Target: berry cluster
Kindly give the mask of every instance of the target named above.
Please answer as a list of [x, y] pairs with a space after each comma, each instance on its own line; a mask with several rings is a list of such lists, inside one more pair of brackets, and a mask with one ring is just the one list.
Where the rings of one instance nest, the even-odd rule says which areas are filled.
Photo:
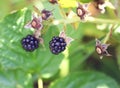
[[[27, 51], [33, 51], [39, 47], [39, 42], [42, 43], [43, 43], [43, 39], [41, 37], [41, 31], [43, 28], [43, 21], [48, 20], [52, 15], [51, 11], [50, 11], [43, 9], [39, 14], [39, 10], [35, 7], [36, 11], [38, 15], [36, 17], [34, 13], [33, 15], [33, 17], [32, 21], [28, 22], [25, 26], [25, 28], [33, 28], [38, 30], [35, 30], [34, 35], [35, 36], [31, 35], [28, 35], [24, 38], [22, 39], [21, 44], [22, 42], [22, 47]], [[59, 36], [54, 36], [50, 42], [49, 41], [49, 46], [50, 50], [52, 53], [57, 55], [58, 54], [64, 51], [65, 50], [67, 45], [70, 44], [71, 41], [73, 41], [73, 39], [69, 37], [67, 37], [64, 31], [62, 32], [60, 32]], [[84, 20], [86, 16], [87, 16], [91, 13], [88, 10], [88, 9], [90, 5], [90, 3], [86, 4], [82, 4], [78, 3], [78, 7], [76, 9], [77, 16], [79, 16], [81, 20]], [[103, 44], [98, 40], [96, 40], [96, 51], [100, 57], [101, 59], [104, 56], [111, 56], [107, 51], [107, 49], [109, 45], [110, 44]], [[103, 0], [95, 0], [92, 2], [96, 3], [99, 9], [99, 10], [104, 11], [104, 9], [105, 5], [102, 5], [106, 2]], [[49, 0], [50, 3], [54, 4], [58, 4], [58, 0]], [[42, 15], [39, 15], [40, 14]]]
[[26, 37], [21, 40], [22, 46], [26, 51], [31, 51], [31, 52], [38, 48], [39, 46], [39, 40], [32, 35], [27, 35]]
[[66, 44], [67, 46], [65, 39], [62, 37], [56, 36], [55, 35], [49, 43], [49, 46], [52, 53], [57, 55], [58, 54], [65, 50], [66, 48]]

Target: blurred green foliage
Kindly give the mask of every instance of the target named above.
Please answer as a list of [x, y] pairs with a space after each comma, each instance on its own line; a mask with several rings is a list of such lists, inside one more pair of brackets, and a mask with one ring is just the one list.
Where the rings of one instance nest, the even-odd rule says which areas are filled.
[[[47, 0], [38, 0], [34, 1], [30, 0], [5, 0], [0, 2], [0, 7], [2, 8], [0, 14], [0, 34], [1, 32], [0, 39], [0, 88], [57, 88], [120, 88], [120, 31], [120, 20], [119, 22], [120, 16], [119, 17], [120, 9], [120, 0], [109, 0], [115, 6], [116, 10], [109, 8], [107, 8], [105, 13], [100, 15], [96, 16], [94, 20], [89, 20], [85, 22], [80, 21], [79, 19], [75, 20], [77, 18], [70, 19], [66, 19], [62, 11], [67, 13], [71, 10], [76, 11], [76, 7], [74, 3], [72, 6], [71, 2], [75, 2], [76, 0], [62, 0], [58, 1], [64, 6], [60, 7], [58, 5], [54, 5], [50, 4]], [[48, 24], [44, 23], [45, 29], [46, 30], [42, 36], [44, 40], [44, 46], [40, 45], [39, 49], [33, 52], [28, 52], [24, 51], [21, 45], [21, 39], [27, 35], [33, 33], [33, 30], [27, 30], [23, 27], [27, 22], [31, 20], [31, 16], [33, 8], [32, 5], [36, 6], [41, 10], [44, 8], [48, 10], [53, 10], [52, 12], [54, 17], [53, 21], [58, 20], [62, 21], [62, 23], [57, 25], [53, 24], [52, 22]], [[56, 36], [65, 28], [66, 35], [72, 37], [74, 40], [67, 48], [64, 52], [58, 55], [54, 55], [50, 52], [49, 47], [49, 42], [53, 36]], [[113, 56], [109, 57], [105, 57], [101, 60], [95, 51], [95, 38], [100, 38], [98, 39], [104, 40], [112, 25], [114, 25], [112, 33], [112, 36], [108, 39], [107, 43], [111, 44], [107, 51]], [[78, 0], [83, 3], [89, 2], [92, 0]], [[36, 81], [39, 87], [35, 86]], [[4, 15], [9, 14], [6, 16]]]

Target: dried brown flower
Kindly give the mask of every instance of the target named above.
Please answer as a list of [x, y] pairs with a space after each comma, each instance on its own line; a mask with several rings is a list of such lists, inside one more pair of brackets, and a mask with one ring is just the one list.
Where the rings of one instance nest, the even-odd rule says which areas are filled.
[[78, 2], [78, 6], [76, 10], [77, 15], [79, 16], [81, 20], [84, 20], [85, 18], [88, 14], [87, 8], [87, 4], [82, 5], [79, 3]]
[[110, 44], [102, 44], [101, 41], [100, 41], [96, 39], [96, 45], [95, 49], [97, 53], [100, 57], [101, 60], [103, 57], [104, 56], [112, 56], [108, 53], [107, 49]]
[[41, 30], [43, 26], [42, 23], [42, 17], [40, 16], [36, 17], [33, 13], [33, 17], [32, 15], [33, 18], [32, 21], [29, 22], [23, 27], [28, 28], [32, 28]]

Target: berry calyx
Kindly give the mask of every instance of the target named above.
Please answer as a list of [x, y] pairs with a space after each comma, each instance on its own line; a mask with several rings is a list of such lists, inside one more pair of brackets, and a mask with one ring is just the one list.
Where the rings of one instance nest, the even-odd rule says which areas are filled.
[[102, 44], [101, 41], [100, 41], [96, 39], [96, 45], [95, 49], [98, 55], [100, 55], [100, 59], [102, 59], [103, 56], [110, 56], [112, 55], [108, 53], [107, 49], [109, 45], [110, 44]]
[[47, 20], [52, 14], [51, 11], [45, 10], [46, 9], [42, 10], [41, 14], [42, 12], [42, 18], [43, 20]]
[[76, 10], [77, 16], [79, 16], [81, 20], [84, 20], [85, 18], [88, 14], [87, 5], [88, 7], [87, 3], [86, 6], [79, 3], [78, 2], [78, 6]]
[[31, 23], [31, 26], [35, 29], [43, 28], [42, 27], [42, 23], [38, 22], [40, 21], [38, 20], [35, 18], [34, 18]]
[[32, 15], [33, 19], [24, 26], [26, 29], [31, 28], [37, 29], [38, 30], [42, 30], [43, 26], [42, 21], [42, 17], [40, 16], [35, 16], [35, 14]]
[[62, 52], [66, 49], [66, 44], [67, 46], [65, 39], [62, 37], [56, 36], [55, 35], [49, 43], [49, 47], [52, 53], [57, 55], [58, 54]]
[[27, 35], [26, 37], [21, 40], [22, 47], [27, 51], [31, 52], [38, 48], [39, 46], [39, 40], [32, 35]]

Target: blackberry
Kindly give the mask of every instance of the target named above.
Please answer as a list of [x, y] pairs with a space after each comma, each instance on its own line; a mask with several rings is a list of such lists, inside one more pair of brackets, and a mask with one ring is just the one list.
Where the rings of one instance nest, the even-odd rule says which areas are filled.
[[26, 37], [21, 40], [22, 46], [26, 51], [30, 51], [31, 53], [33, 51], [39, 47], [39, 40], [32, 35], [27, 35]]
[[67, 46], [65, 39], [62, 37], [56, 36], [55, 35], [49, 43], [49, 47], [52, 53], [57, 55], [58, 54], [65, 50], [66, 48], [66, 44]]

